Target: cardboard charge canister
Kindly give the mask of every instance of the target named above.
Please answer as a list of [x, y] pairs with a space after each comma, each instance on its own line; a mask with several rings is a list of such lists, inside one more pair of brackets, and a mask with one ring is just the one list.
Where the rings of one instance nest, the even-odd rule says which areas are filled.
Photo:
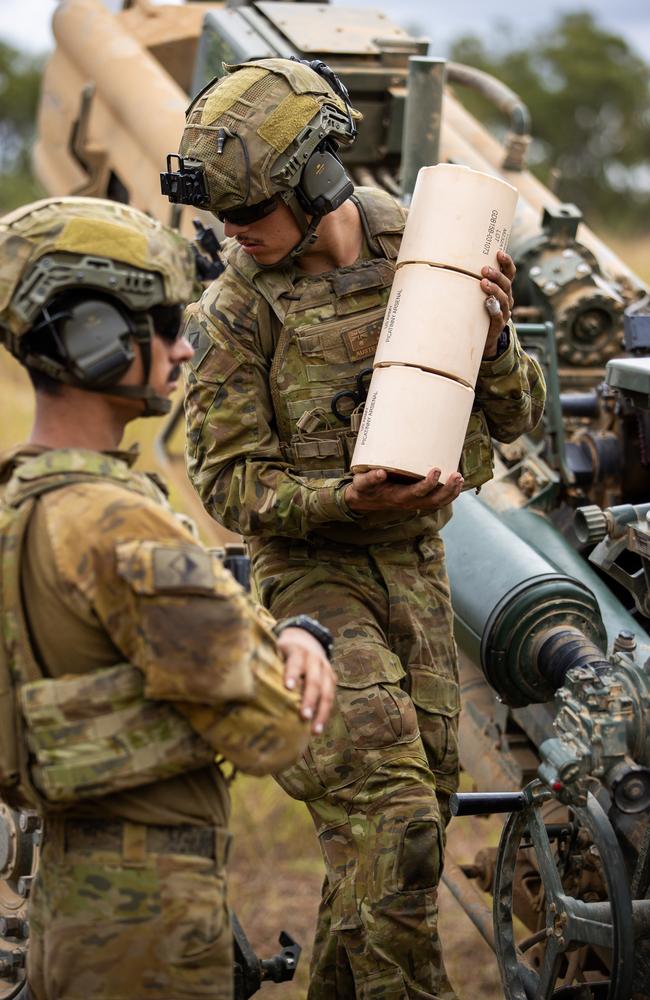
[[476, 382], [491, 318], [485, 307], [486, 298], [477, 279], [463, 273], [423, 264], [408, 264], [396, 272], [374, 360], [375, 366], [398, 364], [415, 366], [460, 380], [473, 387]]
[[363, 472], [376, 467], [415, 478], [423, 478], [433, 467], [441, 469], [440, 483], [444, 483], [453, 472], [457, 471], [474, 397], [474, 391], [462, 383], [413, 367], [393, 365], [375, 369], [370, 385], [351, 465], [352, 472]]
[[461, 165], [440, 164], [421, 168], [418, 174], [396, 267], [415, 262], [425, 262], [441, 267], [453, 268], [480, 277], [482, 267], [497, 265], [497, 250], [507, 250], [518, 194], [516, 188], [497, 177]]

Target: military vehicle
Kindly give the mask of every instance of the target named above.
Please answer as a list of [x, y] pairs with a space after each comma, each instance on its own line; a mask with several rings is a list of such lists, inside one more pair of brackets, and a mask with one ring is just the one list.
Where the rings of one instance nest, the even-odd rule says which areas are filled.
[[[455, 505], [455, 516], [445, 532], [461, 663], [461, 759], [483, 798], [456, 800], [456, 812], [509, 812], [499, 849], [481, 849], [472, 865], [446, 864], [444, 880], [496, 952], [506, 998], [641, 999], [650, 997], [650, 663], [650, 543], [648, 531], [650, 484], [650, 300], [644, 283], [583, 223], [578, 207], [562, 203], [526, 169], [532, 127], [527, 107], [503, 83], [475, 69], [428, 56], [428, 40], [412, 37], [379, 11], [305, 2], [157, 3], [129, 0], [115, 13], [99, 0], [63, 0], [54, 17], [56, 49], [45, 70], [34, 157], [37, 174], [49, 192], [107, 196], [134, 204], [191, 235], [194, 216], [205, 229], [201, 238], [215, 252], [220, 229], [212, 217], [170, 204], [160, 193], [159, 174], [178, 143], [188, 100], [228, 63], [275, 55], [322, 59], [340, 75], [365, 119], [358, 141], [343, 157], [355, 182], [381, 186], [408, 204], [419, 167], [439, 162], [458, 162], [505, 178], [521, 194], [509, 248], [517, 264], [515, 319], [522, 342], [543, 364], [550, 394], [543, 424], [532, 436], [496, 448], [495, 478], [477, 495], [464, 495]], [[1, 920], [0, 998], [17, 994], [23, 976], [26, 898], [37, 861], [38, 826], [34, 816], [0, 807]], [[181, 410], [177, 408], [159, 439], [159, 457], [206, 534], [222, 544], [229, 537], [202, 513], [183, 473]], [[501, 111], [508, 132], [502, 141], [490, 134], [461, 104], [467, 90], [478, 91]], [[484, 570], [470, 579], [462, 572], [469, 558]], [[476, 885], [495, 896], [491, 914]], [[490, 596], [481, 582], [489, 572]]]

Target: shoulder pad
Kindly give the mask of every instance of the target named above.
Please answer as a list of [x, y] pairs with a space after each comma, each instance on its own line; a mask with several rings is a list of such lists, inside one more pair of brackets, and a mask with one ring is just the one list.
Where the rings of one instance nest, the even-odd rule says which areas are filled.
[[16, 466], [3, 496], [4, 501], [11, 506], [17, 506], [30, 497], [34, 497], [79, 483], [90, 483], [99, 485], [123, 487], [148, 497], [159, 504], [165, 504], [164, 492], [146, 475], [135, 471], [122, 459], [105, 453], [82, 449], [55, 449], [26, 459]]
[[377, 250], [377, 245], [388, 259], [396, 259], [406, 220], [406, 212], [392, 196], [386, 192], [378, 189], [366, 187], [357, 187], [352, 197], [359, 210], [365, 234], [371, 247]]

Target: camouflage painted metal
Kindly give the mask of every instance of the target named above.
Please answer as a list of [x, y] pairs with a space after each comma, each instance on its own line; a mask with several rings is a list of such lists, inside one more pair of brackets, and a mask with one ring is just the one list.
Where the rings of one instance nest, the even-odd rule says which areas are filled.
[[[346, 105], [319, 74], [306, 65], [285, 59], [264, 59], [227, 67], [228, 75], [212, 82], [195, 98], [187, 112], [180, 152], [184, 159], [198, 161], [203, 165], [208, 192], [207, 208], [214, 213], [224, 210], [257, 203], [296, 186], [307, 158], [327, 136], [344, 145], [353, 141], [354, 135]], [[352, 118], [361, 118], [358, 112], [351, 110]]]
[[141, 312], [156, 305], [185, 304], [194, 297], [197, 289], [195, 260], [189, 243], [178, 234], [149, 216], [125, 204], [94, 198], [62, 197], [45, 199], [20, 208], [0, 219], [0, 333], [8, 349], [19, 355], [19, 340], [29, 329], [35, 316], [54, 294], [73, 288], [97, 289], [119, 299], [130, 309]]

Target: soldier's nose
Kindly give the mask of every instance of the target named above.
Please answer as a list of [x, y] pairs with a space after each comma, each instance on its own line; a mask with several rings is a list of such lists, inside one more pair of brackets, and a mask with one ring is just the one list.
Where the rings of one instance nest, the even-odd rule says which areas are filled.
[[180, 363], [188, 360], [194, 355], [194, 350], [189, 341], [186, 337], [179, 337], [174, 343], [173, 358], [176, 363]]

